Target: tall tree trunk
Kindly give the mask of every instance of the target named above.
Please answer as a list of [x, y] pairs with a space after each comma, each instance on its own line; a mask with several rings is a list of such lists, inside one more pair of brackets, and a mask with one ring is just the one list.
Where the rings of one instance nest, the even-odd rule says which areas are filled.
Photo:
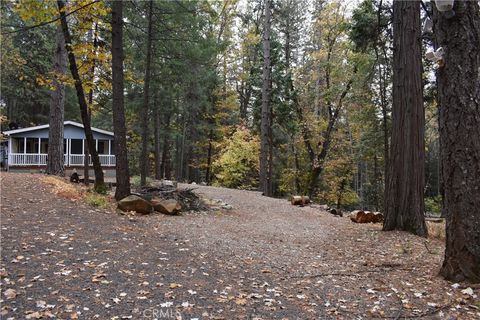
[[[158, 101], [154, 101], [155, 106], [154, 113], [154, 151], [155, 161], [155, 179], [159, 180], [162, 179], [162, 168], [161, 161], [162, 157], [161, 150], [160, 127], [161, 127], [160, 116], [161, 116], [159, 110], [158, 105]], [[154, 100], [158, 100], [157, 96], [156, 94]]]
[[404, 230], [420, 236], [427, 237], [427, 230], [424, 217], [424, 200], [423, 196], [424, 188], [424, 130], [425, 122], [424, 115], [422, 83], [421, 38], [420, 13], [420, 1], [407, 1], [395, 0], [393, 8], [394, 52], [392, 134], [390, 155], [387, 180], [385, 191], [385, 219], [382, 230]]
[[265, 0], [265, 11], [263, 37], [263, 56], [264, 60], [263, 65], [263, 76], [262, 99], [261, 124], [261, 139], [260, 162], [260, 191], [262, 191], [265, 196], [272, 196], [271, 180], [272, 174], [270, 169], [271, 167], [271, 157], [270, 153], [271, 149], [271, 140], [270, 136], [271, 128], [271, 96], [270, 98], [271, 90], [271, 73], [270, 50], [271, 7], [271, 0]]
[[446, 217], [446, 243], [445, 258], [440, 273], [445, 278], [456, 282], [461, 281], [480, 282], [480, 142], [480, 9], [477, 1], [455, 1], [454, 7], [455, 17], [448, 19], [444, 13], [436, 11], [434, 15], [435, 34], [438, 46], [444, 49], [444, 66], [437, 69], [441, 156], [443, 177], [444, 197], [443, 213]]
[[208, 140], [207, 159], [206, 176], [206, 181], [205, 181], [207, 185], [210, 185], [211, 181], [211, 166], [212, 162], [213, 146], [214, 133], [213, 129], [210, 129]]
[[162, 177], [168, 180], [171, 180], [171, 169], [170, 148], [170, 140], [169, 136], [170, 126], [170, 115], [167, 111], [167, 113], [165, 116], [165, 130], [163, 144], [163, 150], [162, 154], [161, 167]]
[[[84, 183], [87, 187], [89, 184], [89, 171], [90, 167], [89, 160], [89, 153], [88, 146], [84, 146]], [[88, 97], [88, 102], [89, 106], [88, 113], [90, 120], [91, 118], [91, 107], [93, 103], [93, 84], [95, 77], [95, 70], [96, 62], [94, 57], [91, 69], [91, 75], [92, 87], [89, 92]], [[89, 30], [89, 42], [93, 37], [93, 54], [96, 58], [98, 45], [97, 36], [98, 29], [98, 25], [96, 22], [95, 27], [93, 34], [92, 35], [92, 30]]]
[[66, 17], [65, 8], [65, 3], [61, 0], [57, 0], [57, 4], [61, 19], [61, 23], [65, 41], [65, 45], [68, 56], [70, 70], [75, 83], [75, 87], [79, 104], [84, 130], [89, 149], [92, 155], [92, 159], [95, 176], [95, 183], [94, 187], [97, 192], [105, 192], [104, 176], [92, 132], [91, 127], [90, 119], [88, 115], [88, 106], [86, 101], [85, 94], [80, 77], [74, 53], [73, 53], [71, 37]]
[[124, 80], [123, 61], [124, 57], [123, 50], [123, 1], [114, 1], [112, 5], [112, 85], [113, 101], [112, 105], [113, 113], [114, 138], [116, 161], [116, 187], [115, 198], [119, 200], [129, 195], [131, 191], [130, 188], [130, 177], [128, 163], [126, 135], [125, 114], [124, 107]]
[[147, 48], [145, 72], [143, 99], [142, 125], [142, 149], [140, 162], [141, 186], [146, 186], [146, 178], [149, 173], [149, 163], [148, 140], [148, 133], [149, 121], [148, 117], [149, 109], [149, 93], [151, 73], [151, 65], [152, 43], [152, 26], [153, 4], [153, 0], [149, 1], [148, 19]]
[[66, 74], [67, 66], [67, 62], [64, 37], [62, 32], [61, 25], [57, 26], [56, 45], [54, 56], [54, 66], [55, 78], [53, 84], [55, 88], [51, 95], [49, 125], [49, 132], [47, 164], [46, 173], [52, 175], [65, 176], [64, 167], [64, 115], [65, 93], [65, 87], [61, 78]]

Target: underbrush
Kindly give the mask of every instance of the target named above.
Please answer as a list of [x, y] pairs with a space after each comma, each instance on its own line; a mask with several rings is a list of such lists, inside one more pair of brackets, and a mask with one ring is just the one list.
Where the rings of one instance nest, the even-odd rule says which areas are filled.
[[86, 198], [85, 196], [85, 201], [89, 204], [95, 207], [102, 208], [106, 208], [109, 206], [109, 202], [106, 196], [96, 193], [87, 193]]
[[48, 185], [52, 186], [52, 191], [53, 193], [68, 199], [75, 200], [81, 199], [83, 197], [84, 191], [80, 188], [73, 185], [67, 182], [63, 179], [59, 177], [53, 176], [46, 176], [42, 177], [42, 181]]
[[51, 192], [59, 196], [72, 200], [83, 200], [88, 204], [98, 208], [109, 208], [110, 203], [107, 195], [97, 193], [93, 189], [89, 189], [82, 184], [74, 184], [69, 182], [63, 178], [55, 176], [46, 176], [41, 178], [42, 182], [46, 184], [51, 187]]

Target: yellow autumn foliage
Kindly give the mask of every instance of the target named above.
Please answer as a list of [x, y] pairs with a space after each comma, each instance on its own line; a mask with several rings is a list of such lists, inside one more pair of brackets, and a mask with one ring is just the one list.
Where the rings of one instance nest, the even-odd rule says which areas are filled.
[[256, 187], [259, 173], [259, 162], [260, 142], [258, 137], [252, 135], [250, 131], [244, 126], [238, 126], [233, 134], [222, 143], [222, 147], [219, 158], [213, 164], [213, 171], [215, 178], [215, 183], [218, 185], [232, 188], [249, 189]]

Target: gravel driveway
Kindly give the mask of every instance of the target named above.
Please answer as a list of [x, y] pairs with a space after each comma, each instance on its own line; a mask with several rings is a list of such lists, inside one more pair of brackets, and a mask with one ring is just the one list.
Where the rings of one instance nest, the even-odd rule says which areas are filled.
[[380, 232], [381, 225], [359, 225], [312, 207], [293, 207], [287, 200], [267, 198], [256, 192], [211, 187], [184, 185], [206, 198], [219, 199], [233, 206], [233, 210], [212, 210], [206, 213], [167, 216], [156, 214], [131, 219], [116, 212], [94, 208], [80, 200], [74, 201], [51, 194], [49, 186], [41, 183], [41, 175], [1, 173], [1, 235], [2, 319], [46, 318], [69, 319], [339, 319], [366, 318], [444, 318], [450, 316], [466, 319], [480, 318], [478, 300], [461, 292], [462, 286], [455, 288], [437, 276], [444, 248], [440, 241], [423, 239], [401, 232]]

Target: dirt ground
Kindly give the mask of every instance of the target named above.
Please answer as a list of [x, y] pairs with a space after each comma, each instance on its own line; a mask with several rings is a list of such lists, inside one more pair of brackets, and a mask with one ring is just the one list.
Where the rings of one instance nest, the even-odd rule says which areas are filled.
[[463, 284], [451, 284], [437, 276], [445, 248], [440, 240], [428, 240], [400, 232], [382, 232], [380, 225], [351, 223], [348, 218], [335, 217], [317, 208], [291, 206], [287, 200], [266, 198], [256, 192], [197, 186], [196, 192], [210, 199], [220, 199], [234, 207], [230, 210], [172, 216], [153, 214], [132, 219], [114, 211], [92, 207], [81, 199], [71, 200], [52, 193], [51, 186], [44, 184], [38, 174], [1, 173], [1, 319], [251, 319], [363, 319], [367, 318], [480, 319], [479, 288]]

